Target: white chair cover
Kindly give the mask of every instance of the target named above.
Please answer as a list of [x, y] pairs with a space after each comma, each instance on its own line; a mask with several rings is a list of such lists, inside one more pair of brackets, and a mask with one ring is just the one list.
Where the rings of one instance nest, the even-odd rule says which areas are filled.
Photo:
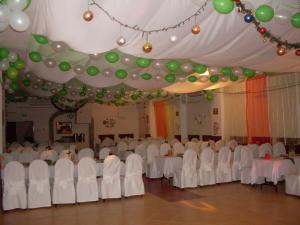
[[188, 142], [185, 144], [185, 148], [188, 149], [193, 149], [197, 154], [198, 150], [198, 147], [196, 142]]
[[224, 146], [219, 149], [218, 157], [218, 161], [216, 173], [216, 182], [219, 183], [223, 183], [230, 182], [232, 181], [231, 170], [231, 152], [229, 148], [230, 147]]
[[164, 144], [161, 144], [160, 149], [160, 155], [162, 156], [167, 155], [169, 150], [171, 150], [171, 148], [170, 144], [166, 143], [162, 143]]
[[24, 167], [21, 163], [14, 161], [13, 162], [9, 162], [5, 167], [3, 173], [3, 180], [4, 184], [3, 193], [3, 209], [4, 211], [19, 208], [23, 209], [27, 208], [27, 199], [25, 183], [25, 171]]
[[300, 196], [300, 170], [299, 168], [299, 172], [294, 174], [289, 174], [285, 176], [285, 193], [292, 195]]
[[159, 178], [163, 177], [163, 172], [162, 168], [159, 168], [156, 162], [155, 157], [159, 156], [159, 151], [157, 145], [153, 144], [150, 144], [147, 149], [147, 161], [146, 176], [150, 178]]
[[101, 144], [101, 147], [109, 147], [114, 145], [114, 141], [110, 138], [106, 137], [106, 139], [105, 137]]
[[2, 165], [2, 168], [1, 169], [5, 167], [5, 165], [9, 163], [10, 162], [14, 161], [14, 159], [11, 153], [3, 153], [2, 155], [3, 159], [1, 167]]
[[96, 175], [97, 177], [95, 160], [89, 157], [84, 157], [79, 161], [78, 166], [78, 179], [76, 187], [77, 198], [77, 202], [87, 202], [98, 201], [99, 197], [98, 196], [98, 187], [97, 180]]
[[53, 204], [70, 204], [75, 203], [75, 196], [74, 175], [74, 166], [73, 162], [68, 159], [60, 159], [56, 162], [55, 167], [54, 181], [53, 192]]
[[180, 188], [190, 188], [197, 187], [197, 160], [197, 154], [193, 149], [189, 149], [184, 153], [183, 158], [182, 168], [174, 173], [173, 185]]
[[33, 151], [31, 152], [26, 152], [20, 153], [18, 161], [22, 163], [31, 163], [36, 157], [36, 156]]
[[132, 141], [130, 141], [128, 147], [129, 150], [134, 150], [139, 143], [138, 141], [134, 140]]
[[215, 144], [215, 151], [219, 152], [221, 148], [225, 146], [225, 141], [223, 140], [218, 140]]
[[213, 150], [209, 147], [207, 147], [203, 149], [200, 156], [200, 166], [198, 176], [198, 184], [201, 186], [207, 185], [211, 185], [216, 184], [215, 177], [215, 169], [214, 160], [215, 154]]
[[104, 160], [110, 153], [111, 151], [112, 150], [106, 147], [104, 148], [102, 148], [99, 152], [99, 159], [102, 160]]
[[120, 176], [121, 164], [120, 160], [117, 156], [111, 155], [104, 160], [103, 171], [103, 178], [98, 179], [99, 196], [101, 199], [116, 198], [121, 198], [121, 185]]
[[259, 158], [259, 149], [258, 151], [259, 146], [256, 144], [248, 144], [248, 146], [250, 149], [251, 151], [252, 149], [253, 157], [255, 158]]
[[259, 157], [263, 157], [261, 158], [265, 157], [265, 155], [268, 151], [271, 157], [272, 153], [272, 145], [269, 143], [265, 143], [263, 144], [258, 147]]
[[253, 161], [254, 156], [253, 149], [255, 148], [251, 148], [251, 146], [247, 145], [249, 146], [243, 146], [241, 149], [241, 160], [240, 164], [241, 174], [241, 183], [246, 184], [250, 184], [251, 182], [251, 178], [250, 173], [251, 175], [251, 169]]
[[125, 141], [120, 141], [117, 145], [117, 150], [120, 152], [128, 150], [128, 146]]
[[233, 181], [237, 181], [241, 179], [241, 171], [240, 167], [241, 159], [241, 150], [243, 146], [241, 145], [237, 145], [239, 146], [235, 147], [233, 159], [232, 170], [232, 179]]
[[273, 156], [276, 157], [280, 156], [281, 155], [285, 155], [287, 154], [284, 144], [281, 142], [279, 142], [273, 145]]
[[173, 140], [172, 138], [169, 142], [173, 147], [174, 145], [174, 144], [179, 142], [179, 140], [175, 138]]
[[125, 176], [123, 180], [122, 178], [122, 193], [125, 197], [139, 195], [144, 195], [144, 184], [142, 176], [143, 170], [142, 159], [140, 155], [136, 154], [131, 154], [131, 155], [127, 157], [125, 167], [126, 167], [125, 172]]
[[230, 148], [231, 150], [235, 150], [238, 145], [238, 142], [235, 140], [233, 139], [229, 141], [226, 143], [226, 146]]
[[200, 147], [201, 149], [201, 151], [208, 147], [209, 147], [209, 142], [204, 142], [203, 140]]
[[173, 150], [174, 156], [178, 155], [179, 154], [183, 154], [185, 151], [184, 146], [181, 144], [183, 143], [177, 142], [173, 145]]
[[78, 160], [80, 160], [85, 157], [89, 157], [93, 159], [94, 159], [94, 151], [90, 148], [83, 148], [85, 149], [81, 149], [78, 154]]
[[143, 144], [138, 144], [140, 145], [136, 146], [135, 151], [135, 153], [141, 156], [143, 163], [142, 161], [143, 165], [143, 172], [144, 174], [146, 172], [147, 162], [146, 146]]
[[43, 151], [40, 156], [40, 159], [45, 160], [50, 160], [48, 161], [56, 162], [58, 158], [58, 153], [56, 151], [52, 150], [45, 150], [47, 151]]
[[29, 178], [28, 199], [28, 208], [50, 207], [51, 205], [50, 183], [49, 182], [49, 169], [47, 163], [42, 160], [35, 160], [30, 164], [29, 169]]
[[200, 140], [198, 138], [193, 138], [192, 137], [191, 142], [194, 142], [196, 143]]

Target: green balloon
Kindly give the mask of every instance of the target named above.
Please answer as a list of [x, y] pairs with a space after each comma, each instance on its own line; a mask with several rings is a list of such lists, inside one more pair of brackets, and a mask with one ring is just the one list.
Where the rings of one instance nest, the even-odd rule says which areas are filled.
[[58, 95], [65, 96], [68, 94], [68, 93], [66, 89], [65, 88], [61, 89], [58, 93], [60, 94]]
[[221, 69], [221, 73], [226, 76], [229, 76], [232, 72], [232, 68], [228, 67], [224, 67]]
[[151, 60], [146, 58], [138, 58], [136, 61], [137, 66], [141, 67], [142, 68], [146, 68], [150, 66], [151, 62]]
[[19, 86], [17, 82], [13, 82], [9, 85], [10, 89], [12, 89], [13, 91], [17, 91], [19, 88]]
[[118, 53], [111, 51], [113, 52], [109, 52], [105, 54], [105, 59], [110, 63], [115, 63], [119, 60], [119, 56]]
[[25, 62], [21, 59], [17, 59], [17, 60], [14, 64], [14, 66], [17, 70], [21, 70], [25, 68]]
[[46, 36], [37, 34], [34, 34], [33, 36], [36, 41], [40, 44], [48, 44], [48, 38]]
[[1, 60], [8, 57], [9, 53], [9, 50], [6, 48], [0, 48], [0, 60]]
[[217, 75], [211, 75], [210, 78], [209, 78], [212, 83], [216, 83], [219, 79], [219, 76]]
[[256, 75], [256, 71], [255, 70], [247, 69], [246, 68], [244, 69], [243, 70], [244, 77], [245, 76], [249, 78], [254, 77]]
[[100, 99], [104, 97], [104, 93], [102, 92], [97, 92], [96, 97]]
[[128, 73], [127, 74], [126, 70], [122, 69], [118, 69], [115, 73], [115, 76], [120, 79], [125, 79], [127, 77]]
[[294, 14], [291, 18], [291, 22], [294, 27], [299, 28], [300, 28], [300, 12], [298, 12]]
[[19, 72], [16, 68], [12, 67], [9, 67], [7, 71], [7, 78], [14, 81], [17, 81], [19, 76]]
[[166, 65], [167, 69], [172, 72], [176, 72], [180, 67], [180, 65], [176, 60], [173, 60], [169, 61]]
[[188, 81], [193, 82], [195, 82], [199, 79], [197, 77], [192, 75], [193, 76], [189, 76], [188, 79]]
[[202, 64], [198, 64], [193, 67], [194, 72], [196, 72], [200, 74], [205, 73], [207, 69], [208, 68], [204, 65]]
[[232, 0], [213, 0], [213, 6], [216, 11], [222, 14], [227, 14], [231, 12], [234, 8], [234, 1]]
[[273, 8], [268, 5], [262, 5], [258, 7], [255, 12], [255, 15], [258, 20], [262, 22], [269, 22], [274, 16], [274, 12]]
[[85, 91], [81, 91], [80, 90], [79, 95], [82, 97], [86, 96], [86, 92]]
[[149, 80], [152, 79], [152, 75], [148, 73], [144, 73], [140, 76], [145, 80]]
[[31, 80], [29, 79], [25, 79], [23, 80], [23, 84], [25, 87], [29, 87], [31, 84]]
[[212, 101], [214, 97], [213, 93], [212, 92], [208, 92], [206, 95], [206, 99], [210, 101]]
[[176, 81], [176, 77], [175, 74], [170, 74], [172, 73], [168, 74], [167, 74], [164, 79], [168, 82], [171, 83], [175, 82]]
[[135, 101], [140, 97], [137, 95], [131, 95], [130, 98]]
[[42, 59], [42, 57], [40, 53], [35, 51], [33, 51], [29, 53], [29, 59], [30, 57], [31, 61], [36, 62], [40, 62]]
[[71, 65], [67, 62], [64, 61], [59, 64], [59, 68], [60, 70], [65, 72], [70, 70], [71, 69]]
[[230, 75], [230, 80], [233, 81], [233, 82], [238, 80], [239, 78], [239, 77], [233, 74]]
[[89, 66], [86, 71], [87, 71], [88, 75], [93, 76], [97, 75], [101, 72], [100, 71], [96, 66]]

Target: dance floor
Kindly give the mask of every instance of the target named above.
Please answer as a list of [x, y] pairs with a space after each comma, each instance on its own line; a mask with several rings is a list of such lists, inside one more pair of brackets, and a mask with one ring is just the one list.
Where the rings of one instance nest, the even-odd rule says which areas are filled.
[[193, 189], [181, 190], [174, 188], [168, 184], [168, 180], [155, 180], [145, 179], [146, 193], [145, 197], [136, 197], [119, 200], [109, 200], [105, 202], [101, 201], [94, 203], [61, 206], [41, 209], [29, 210], [18, 210], [2, 213], [0, 217], [0, 224], [7, 225], [99, 225], [209, 225], [299, 225], [300, 217], [299, 209], [300, 207], [300, 199], [292, 196], [288, 196], [284, 194], [284, 184], [280, 182], [278, 194], [272, 187], [265, 186], [261, 192], [259, 187], [253, 187], [236, 183], [218, 185]]

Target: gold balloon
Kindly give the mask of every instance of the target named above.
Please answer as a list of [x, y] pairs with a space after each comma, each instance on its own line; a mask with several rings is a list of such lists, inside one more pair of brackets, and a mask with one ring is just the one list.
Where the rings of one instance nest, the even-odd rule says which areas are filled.
[[278, 46], [277, 51], [277, 55], [282, 56], [286, 54], [286, 48], [281, 46]]
[[85, 21], [91, 21], [93, 18], [93, 12], [89, 10], [88, 10], [84, 12], [83, 17]]
[[198, 25], [194, 25], [192, 28], [192, 32], [193, 34], [197, 34], [200, 33], [200, 26]]
[[146, 42], [143, 46], [143, 51], [146, 53], [148, 53], [152, 51], [152, 44], [150, 42]]

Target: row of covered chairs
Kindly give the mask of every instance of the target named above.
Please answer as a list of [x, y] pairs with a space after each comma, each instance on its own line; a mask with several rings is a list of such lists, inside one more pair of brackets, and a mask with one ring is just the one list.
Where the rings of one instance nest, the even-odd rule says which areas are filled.
[[142, 177], [142, 160], [140, 156], [136, 154], [132, 154], [127, 158], [125, 166], [125, 176], [120, 177], [121, 164], [120, 160], [117, 156], [111, 155], [106, 157], [103, 166], [103, 176], [97, 179], [96, 168], [95, 161], [89, 157], [85, 157], [80, 160], [78, 164], [78, 176], [75, 189], [74, 172], [74, 163], [68, 159], [59, 159], [56, 163], [54, 169], [54, 180], [52, 188], [52, 202], [51, 199], [51, 193], [49, 173], [49, 166], [42, 160], [34, 160], [30, 165], [28, 171], [29, 176], [28, 189], [28, 197], [27, 197], [25, 173], [25, 169], [23, 165], [16, 161], [11, 162], [6, 165], [3, 172], [3, 182], [4, 186], [3, 193], [3, 210], [9, 210], [19, 208], [23, 209], [28, 208], [48, 207], [52, 204], [68, 204], [85, 202], [98, 201], [98, 199], [121, 198], [122, 195], [126, 197], [136, 195], [144, 195], [144, 185]]

